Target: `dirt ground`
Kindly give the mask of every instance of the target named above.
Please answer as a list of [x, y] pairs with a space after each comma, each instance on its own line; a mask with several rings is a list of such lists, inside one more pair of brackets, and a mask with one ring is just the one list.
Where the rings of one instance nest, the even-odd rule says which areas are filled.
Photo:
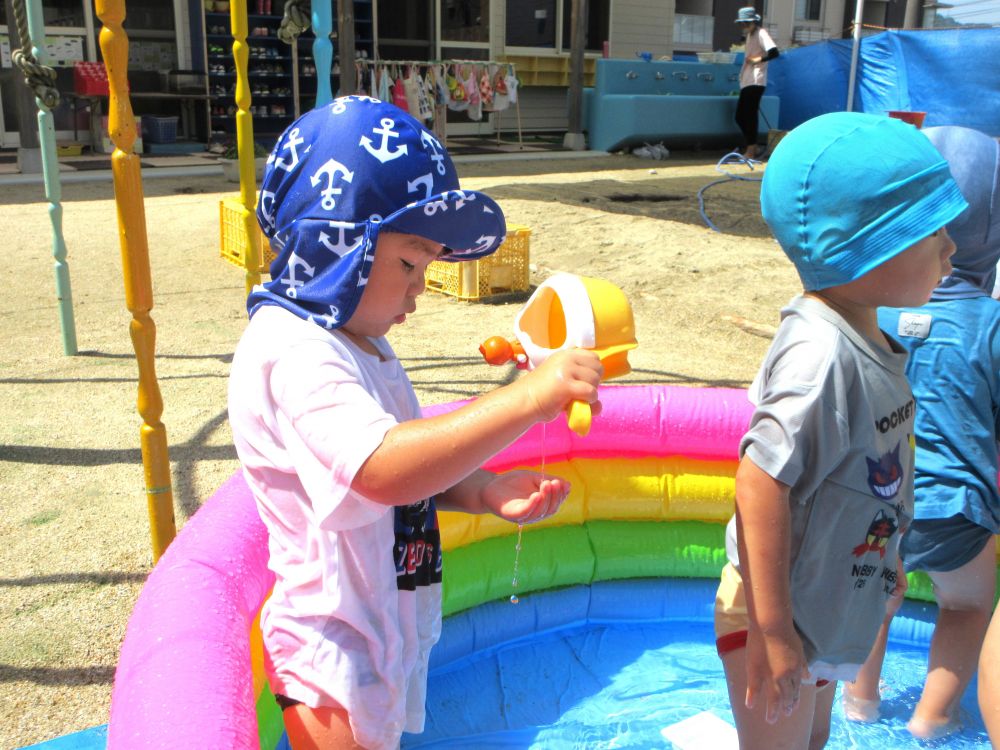
[[[124, 296], [118, 235], [111, 183], [72, 183], [63, 187], [63, 226], [68, 248], [79, 355], [63, 355], [54, 289], [51, 226], [41, 186], [0, 186], [0, 224], [6, 234], [8, 291], [0, 300], [4, 336], [0, 354], [0, 498], [0, 706], [0, 748], [19, 747], [106, 722], [117, 655], [130, 611], [152, 563], [136, 409], [137, 375]], [[511, 223], [529, 226], [533, 284], [558, 270], [605, 278], [622, 287], [633, 304], [639, 348], [629, 356], [635, 370], [621, 384], [667, 383], [688, 386], [747, 386], [768, 345], [767, 327], [777, 324], [779, 308], [798, 291], [796, 276], [759, 217], [759, 182], [728, 181], [705, 191], [705, 212], [722, 232], [711, 232], [699, 212], [698, 190], [721, 176], [714, 168], [720, 154], [680, 155], [662, 163], [625, 156], [460, 164], [464, 186], [487, 190], [503, 207]], [[156, 367], [169, 443], [178, 526], [238, 467], [226, 418], [226, 386], [231, 355], [245, 322], [243, 273], [219, 258], [219, 200], [234, 188], [216, 177], [145, 179], [144, 189], [155, 303]], [[514, 376], [512, 369], [485, 366], [477, 352], [479, 342], [493, 334], [511, 334], [514, 315], [526, 296], [470, 303], [428, 292], [407, 324], [389, 335], [425, 405], [472, 396]]]

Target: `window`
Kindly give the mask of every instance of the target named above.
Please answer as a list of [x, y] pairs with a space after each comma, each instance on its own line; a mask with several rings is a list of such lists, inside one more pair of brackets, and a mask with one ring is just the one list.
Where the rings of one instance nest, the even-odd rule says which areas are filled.
[[430, 0], [381, 0], [378, 4], [378, 18], [379, 56], [384, 59], [395, 60], [428, 60], [433, 58], [431, 43], [431, 13]]
[[541, 47], [556, 48], [556, 20], [557, 7], [556, 0], [508, 0], [506, 11], [506, 46]]
[[[609, 37], [610, 0], [587, 0], [587, 19], [584, 48], [586, 51], [599, 52], [603, 50], [603, 44]], [[563, 25], [562, 48], [566, 51], [570, 51], [572, 44], [572, 0], [562, 0]]]
[[[506, 0], [506, 47], [519, 47], [549, 48], [570, 51], [572, 42], [572, 0]], [[609, 34], [610, 0], [588, 0], [587, 5], [587, 22], [585, 26], [585, 49], [592, 52], [600, 52]]]
[[795, 9], [795, 19], [800, 20], [816, 21], [820, 20], [822, 0], [796, 0]]
[[489, 32], [490, 0], [441, 0], [441, 41], [485, 43], [489, 43]]

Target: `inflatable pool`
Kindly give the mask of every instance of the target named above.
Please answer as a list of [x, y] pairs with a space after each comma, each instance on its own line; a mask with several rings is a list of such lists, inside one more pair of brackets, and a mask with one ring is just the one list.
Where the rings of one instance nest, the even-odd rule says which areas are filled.
[[[601, 695], [601, 686], [644, 661], [646, 652], [660, 651], [667, 659], [698, 662], [702, 671], [674, 678], [690, 690], [712, 696], [712, 701], [685, 705], [692, 717], [727, 716], [721, 667], [712, 648], [709, 621], [715, 580], [724, 562], [723, 528], [732, 511], [737, 448], [751, 411], [744, 391], [660, 386], [602, 386], [603, 411], [585, 439], [568, 430], [564, 419], [534, 428], [488, 464], [495, 470], [544, 464], [546, 471], [571, 478], [574, 489], [558, 515], [524, 530], [517, 589], [511, 588], [517, 527], [493, 517], [442, 513], [441, 524], [445, 561], [444, 601], [445, 633], [434, 653], [426, 733], [405, 740], [404, 747], [552, 746], [553, 718], [571, 717], [587, 696], [567, 692], [567, 686], [587, 685], [588, 695]], [[242, 475], [235, 475], [195, 514], [152, 572], [130, 618], [115, 680], [108, 737], [108, 748], [245, 747], [277, 748], [284, 742], [281, 717], [263, 677], [256, 616], [274, 580], [266, 565], [266, 534]], [[646, 675], [615, 711], [643, 711]], [[578, 738], [586, 746], [624, 747], [633, 731], [623, 725], [597, 744]], [[510, 678], [497, 663], [527, 648], [527, 667]], [[664, 730], [682, 720], [673, 714], [650, 720]], [[679, 650], [693, 632], [700, 646], [689, 657]], [[617, 725], [606, 711], [604, 721], [584, 720], [580, 726]], [[649, 747], [649, 736], [638, 733], [635, 747]], [[625, 651], [603, 650], [612, 641], [625, 643]], [[594, 676], [588, 681], [567, 670], [571, 666]], [[717, 724], [695, 727], [695, 731], [725, 731]], [[540, 652], [554, 655], [544, 663], [531, 654]], [[893, 627], [913, 629], [905, 616]]]

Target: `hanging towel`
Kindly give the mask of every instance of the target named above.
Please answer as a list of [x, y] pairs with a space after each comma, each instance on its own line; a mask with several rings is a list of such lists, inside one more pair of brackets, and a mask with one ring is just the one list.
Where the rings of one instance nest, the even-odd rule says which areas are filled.
[[467, 111], [469, 118], [475, 121], [480, 121], [482, 118], [482, 101], [480, 96], [475, 66], [470, 66], [466, 75], [462, 81], [462, 85], [465, 91], [468, 107]]
[[506, 84], [508, 97], [510, 104], [516, 104], [518, 99], [518, 90], [519, 82], [515, 74], [512, 66], [508, 66], [507, 73], [504, 79]]
[[397, 75], [393, 84], [392, 103], [401, 109], [408, 112], [410, 111], [405, 89], [405, 85], [401, 77]]
[[491, 69], [491, 75], [493, 82], [494, 92], [493, 111], [500, 111], [506, 110], [511, 105], [505, 78], [505, 72], [503, 68], [499, 66], [493, 66]]
[[389, 73], [385, 68], [379, 70], [378, 76], [379, 80], [377, 89], [378, 93], [377, 98], [383, 102], [392, 103], [392, 91]]
[[483, 109], [488, 111], [493, 109], [494, 91], [490, 75], [489, 66], [483, 66], [477, 73], [479, 81], [479, 91], [483, 107]]
[[463, 84], [459, 79], [459, 73], [458, 69], [453, 67], [452, 72], [448, 74], [447, 84], [449, 91], [449, 95], [448, 108], [454, 111], [464, 111], [468, 109], [469, 105], [466, 95], [466, 90]]

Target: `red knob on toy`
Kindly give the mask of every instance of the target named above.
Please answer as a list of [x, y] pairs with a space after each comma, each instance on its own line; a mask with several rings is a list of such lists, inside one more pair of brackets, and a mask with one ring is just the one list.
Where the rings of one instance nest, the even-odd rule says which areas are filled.
[[486, 362], [492, 365], [501, 365], [506, 363], [514, 358], [514, 352], [513, 348], [508, 340], [500, 336], [492, 336], [480, 345], [479, 350]]

